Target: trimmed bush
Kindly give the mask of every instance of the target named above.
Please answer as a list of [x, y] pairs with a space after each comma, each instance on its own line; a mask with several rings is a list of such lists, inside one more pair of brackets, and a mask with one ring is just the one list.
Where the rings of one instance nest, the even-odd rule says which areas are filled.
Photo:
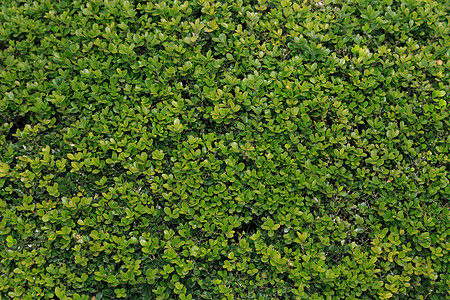
[[371, 299], [444, 299], [449, 296], [449, 184], [450, 4], [445, 0], [328, 0], [318, 1], [220, 0], [164, 1], [82, 0], [1, 1], [0, 8], [0, 261], [0, 294], [9, 299]]

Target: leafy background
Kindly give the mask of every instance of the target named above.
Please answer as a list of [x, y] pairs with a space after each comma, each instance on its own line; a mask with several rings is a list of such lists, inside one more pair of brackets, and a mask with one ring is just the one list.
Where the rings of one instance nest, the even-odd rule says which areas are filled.
[[0, 250], [0, 295], [13, 299], [328, 299], [444, 299], [449, 296], [449, 157], [450, 7], [447, 1], [418, 0], [236, 1], [143, 1], [101, 0], [78, 1], [1, 1], [0, 26]]

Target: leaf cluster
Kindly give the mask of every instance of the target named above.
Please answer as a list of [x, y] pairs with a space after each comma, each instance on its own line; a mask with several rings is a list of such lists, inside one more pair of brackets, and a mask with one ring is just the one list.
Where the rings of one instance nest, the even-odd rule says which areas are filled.
[[351, 299], [443, 299], [449, 296], [449, 278], [450, 120], [449, 115], [450, 75], [450, 7], [447, 1], [427, 0], [272, 0], [191, 0], [187, 1], [91, 0], [31, 1], [17, 0], [0, 3], [0, 295], [12, 299]]

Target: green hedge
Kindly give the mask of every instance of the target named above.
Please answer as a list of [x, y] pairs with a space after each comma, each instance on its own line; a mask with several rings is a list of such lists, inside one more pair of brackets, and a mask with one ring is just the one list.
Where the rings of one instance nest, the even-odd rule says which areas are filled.
[[365, 299], [446, 299], [450, 293], [449, 234], [450, 60], [450, 4], [444, 0], [313, 0], [309, 1], [235, 0], [150, 1], [96, 0], [1, 1], [0, 26], [0, 295], [9, 299]]

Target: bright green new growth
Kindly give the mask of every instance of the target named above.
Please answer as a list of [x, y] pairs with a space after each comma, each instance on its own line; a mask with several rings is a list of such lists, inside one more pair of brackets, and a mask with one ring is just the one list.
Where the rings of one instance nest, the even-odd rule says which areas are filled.
[[0, 298], [13, 299], [390, 299], [444, 299], [449, 296], [449, 186], [450, 4], [441, 0], [326, 0], [322, 1], [264, 0], [126, 1], [120, 0], [0, 1]]

